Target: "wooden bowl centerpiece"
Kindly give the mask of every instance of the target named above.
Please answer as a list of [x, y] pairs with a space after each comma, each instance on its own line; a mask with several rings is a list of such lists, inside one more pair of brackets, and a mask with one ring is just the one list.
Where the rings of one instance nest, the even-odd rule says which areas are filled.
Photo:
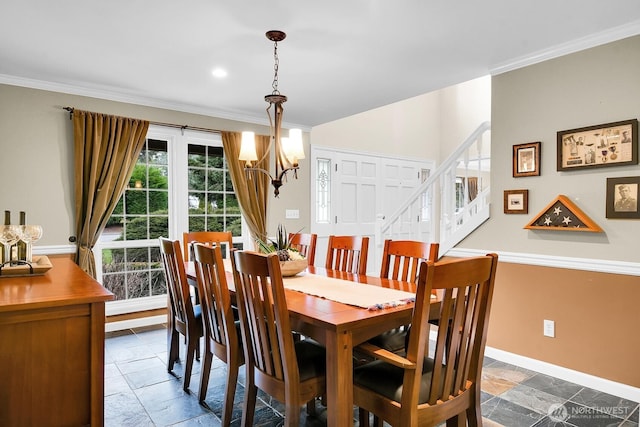
[[295, 259], [284, 261], [280, 261], [281, 272], [283, 277], [289, 277], [294, 276], [299, 273], [306, 269], [308, 265], [308, 262], [306, 258], [300, 259]]

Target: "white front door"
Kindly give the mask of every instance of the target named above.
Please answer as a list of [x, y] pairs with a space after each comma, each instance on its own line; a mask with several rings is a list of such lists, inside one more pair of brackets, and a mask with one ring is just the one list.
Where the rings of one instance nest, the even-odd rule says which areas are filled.
[[357, 235], [370, 237], [367, 273], [374, 275], [379, 274], [379, 262], [382, 242], [375, 242], [375, 225], [378, 217], [391, 214], [421, 182], [421, 177], [429, 170], [433, 168], [433, 162], [387, 157], [366, 153], [349, 152], [325, 148], [316, 148], [312, 146], [311, 173], [312, 189], [311, 232], [318, 234], [316, 254], [316, 265], [321, 266], [325, 263], [328, 235]]

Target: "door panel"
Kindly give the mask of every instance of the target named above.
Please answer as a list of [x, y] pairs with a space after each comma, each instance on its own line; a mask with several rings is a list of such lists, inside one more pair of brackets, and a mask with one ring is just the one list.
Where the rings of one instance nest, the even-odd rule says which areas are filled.
[[339, 221], [336, 218], [336, 227], [344, 226], [345, 227], [350, 227], [358, 222], [358, 212], [357, 183], [342, 182], [337, 193], [337, 198], [340, 210]]
[[360, 199], [363, 206], [362, 210], [362, 214], [360, 220], [362, 224], [372, 224], [375, 226], [376, 215], [377, 209], [376, 210], [377, 204], [376, 202], [377, 198], [377, 185], [363, 184], [361, 188], [361, 192]]

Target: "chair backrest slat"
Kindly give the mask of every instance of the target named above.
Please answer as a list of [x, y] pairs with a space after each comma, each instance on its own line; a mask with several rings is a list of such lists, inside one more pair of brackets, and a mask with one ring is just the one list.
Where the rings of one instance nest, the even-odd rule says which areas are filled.
[[455, 391], [464, 389], [473, 354], [469, 349], [473, 347], [475, 335], [475, 326], [477, 318], [480, 314], [478, 310], [480, 306], [477, 302], [476, 296], [477, 288], [473, 286], [465, 297], [468, 301], [468, 304], [474, 305], [468, 308], [464, 314], [463, 326], [461, 326], [462, 332], [460, 335], [463, 338], [460, 343], [459, 348], [460, 357], [456, 364], [457, 368], [455, 377], [452, 383]]

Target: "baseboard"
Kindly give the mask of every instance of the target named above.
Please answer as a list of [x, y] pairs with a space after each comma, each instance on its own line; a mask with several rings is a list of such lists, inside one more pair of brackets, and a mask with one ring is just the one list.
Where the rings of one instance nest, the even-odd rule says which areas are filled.
[[167, 322], [167, 315], [159, 315], [157, 316], [152, 316], [113, 322], [107, 323], [105, 325], [105, 332], [110, 332], [141, 327], [148, 326], [165, 323]]
[[490, 347], [486, 347], [485, 354], [488, 357], [527, 369], [551, 376], [586, 387], [630, 400], [636, 402], [640, 402], [640, 388], [634, 387], [570, 369], [534, 359]]

